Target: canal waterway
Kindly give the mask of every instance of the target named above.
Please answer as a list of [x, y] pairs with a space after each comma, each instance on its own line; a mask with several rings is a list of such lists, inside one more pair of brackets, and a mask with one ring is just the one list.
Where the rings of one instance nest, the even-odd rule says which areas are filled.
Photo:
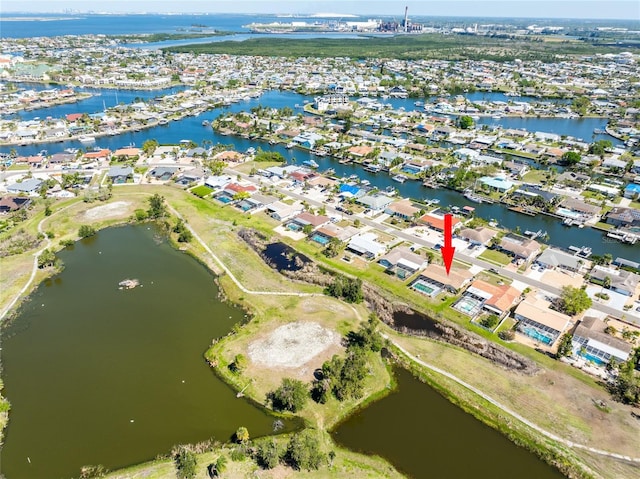
[[[8, 479], [36, 478], [41, 479], [79, 477], [80, 466], [101, 464], [112, 469], [141, 462], [169, 452], [173, 445], [196, 442], [212, 438], [226, 442], [240, 425], [247, 427], [252, 437], [273, 433], [275, 418], [243, 399], [237, 399], [234, 391], [215, 376], [203, 356], [212, 339], [225, 335], [245, 315], [242, 311], [220, 301], [214, 278], [206, 268], [189, 256], [172, 248], [151, 225], [109, 228], [59, 254], [65, 265], [64, 271], [41, 285], [2, 331], [2, 359], [5, 394], [13, 405], [1, 455], [1, 473]], [[127, 278], [140, 280], [140, 286], [129, 290], [119, 290], [118, 283]], [[297, 425], [286, 420], [283, 430], [291, 430]]]
[[349, 418], [332, 433], [334, 439], [345, 447], [365, 453], [379, 455], [387, 459], [398, 469], [414, 478], [458, 479], [462, 478], [523, 479], [560, 479], [564, 476], [529, 452], [511, 442], [501, 434], [480, 422], [447, 400], [433, 389], [420, 382], [404, 369], [395, 368], [398, 390]]
[[[207, 142], [227, 144], [242, 152], [253, 146], [282, 153], [288, 162], [300, 164], [304, 161], [313, 159], [320, 164], [319, 170], [334, 169], [338, 177], [347, 177], [354, 174], [381, 189], [391, 186], [396, 188], [401, 196], [419, 200], [438, 199], [442, 206], [474, 206], [477, 215], [486, 219], [495, 219], [499, 225], [514, 230], [519, 227], [521, 231], [546, 231], [549, 236], [549, 243], [563, 248], [587, 246], [591, 247], [594, 254], [609, 254], [629, 259], [637, 257], [637, 246], [611, 241], [601, 232], [590, 228], [581, 229], [564, 227], [559, 219], [543, 215], [530, 216], [511, 211], [499, 204], [476, 204], [470, 202], [457, 192], [444, 189], [427, 189], [418, 181], [409, 180], [402, 184], [395, 182], [385, 173], [371, 173], [363, 170], [362, 166], [351, 164], [343, 165], [328, 157], [319, 158], [306, 151], [295, 149], [288, 150], [282, 145], [270, 145], [266, 142], [221, 135], [202, 125], [203, 120], [214, 121], [221, 113], [247, 111], [259, 105], [275, 108], [289, 107], [297, 111], [296, 107], [313, 98], [286, 91], [269, 90], [260, 97], [240, 102], [178, 121], [137, 132], [133, 131], [118, 135], [98, 138], [95, 145], [113, 150], [129, 145], [141, 146], [147, 139], [156, 139], [162, 144], [175, 144], [186, 138], [200, 144]], [[533, 131], [543, 131], [577, 137], [585, 136], [595, 128], [603, 128], [607, 120], [599, 118], [569, 119], [557, 118], [518, 118], [505, 117], [498, 119], [487, 119], [506, 128], [521, 128], [525, 126]], [[51, 154], [70, 148], [87, 148], [77, 140], [63, 142], [15, 147], [19, 155], [33, 155], [44, 149]], [[412, 99], [388, 99], [395, 108], [416, 108]], [[59, 116], [56, 111], [64, 106], [49, 108], [46, 115]], [[128, 91], [128, 95], [152, 94], [147, 91]], [[101, 101], [94, 102], [94, 108], [101, 112]], [[0, 152], [8, 153], [12, 147], [0, 147]], [[95, 112], [83, 109], [78, 106], [77, 111], [91, 113]]]

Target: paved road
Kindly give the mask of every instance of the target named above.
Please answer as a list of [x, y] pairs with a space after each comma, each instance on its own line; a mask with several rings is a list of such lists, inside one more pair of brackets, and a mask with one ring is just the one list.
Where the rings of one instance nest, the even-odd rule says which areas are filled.
[[[501, 267], [495, 265], [469, 255], [464, 252], [457, 250], [455, 254], [456, 258], [465, 262], [487, 269], [492, 269], [498, 271], [500, 275], [516, 280], [532, 288], [557, 296], [561, 295], [561, 289]], [[361, 223], [383, 232], [380, 224], [369, 219], [347, 214], [343, 212], [339, 212], [332, 208], [318, 201], [313, 200], [304, 195], [298, 194], [288, 190], [271, 185], [280, 192], [286, 195], [301, 201], [305, 201], [309, 204], [316, 207], [325, 207], [329, 214], [340, 216], [353, 220], [358, 219]], [[399, 238], [426, 247], [433, 248], [435, 244], [422, 238], [413, 235], [400, 230], [396, 230], [392, 233]], [[594, 302], [591, 307], [594, 310], [617, 317], [620, 317], [623, 313], [619, 310], [604, 304]], [[244, 178], [259, 185], [261, 183], [254, 178], [233, 170], [226, 171], [234, 176], [239, 174]], [[640, 326], [640, 318], [627, 313], [625, 317], [626, 320]]]

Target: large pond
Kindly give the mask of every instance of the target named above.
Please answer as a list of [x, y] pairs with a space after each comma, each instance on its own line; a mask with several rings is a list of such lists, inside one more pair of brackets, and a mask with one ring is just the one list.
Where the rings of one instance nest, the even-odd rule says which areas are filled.
[[[78, 477], [81, 466], [101, 464], [111, 469], [143, 461], [168, 452], [176, 444], [198, 442], [212, 437], [225, 442], [239, 426], [246, 426], [253, 437], [272, 433], [275, 418], [243, 399], [237, 399], [234, 392], [213, 374], [203, 355], [212, 339], [225, 335], [243, 316], [243, 312], [219, 300], [214, 278], [207, 269], [187, 255], [172, 248], [151, 225], [122, 227], [105, 230], [59, 254], [66, 266], [63, 272], [40, 286], [18, 312], [17, 316], [2, 332], [2, 357], [5, 394], [13, 405], [1, 457], [2, 473], [9, 479]], [[141, 285], [131, 290], [119, 290], [118, 283], [126, 278], [137, 278]], [[295, 424], [285, 423], [284, 430], [291, 430]]]
[[564, 476], [529, 452], [513, 444], [501, 434], [480, 422], [451, 403], [433, 389], [420, 382], [404, 369], [394, 369], [399, 388], [387, 397], [369, 406], [340, 425], [333, 434], [334, 440], [348, 448], [385, 457], [401, 471], [415, 478], [462, 479], [460, 478], [497, 479], [560, 479]]

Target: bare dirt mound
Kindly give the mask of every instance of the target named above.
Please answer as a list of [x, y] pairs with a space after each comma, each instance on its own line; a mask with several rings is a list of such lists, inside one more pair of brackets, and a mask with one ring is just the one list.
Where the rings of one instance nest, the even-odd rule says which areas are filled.
[[117, 201], [115, 202], [95, 207], [88, 210], [84, 213], [84, 218], [91, 220], [100, 220], [120, 217], [128, 214], [128, 209], [131, 203], [124, 201]]
[[248, 348], [248, 355], [252, 362], [268, 367], [298, 368], [333, 346], [340, 345], [341, 337], [338, 333], [323, 327], [319, 324], [314, 322], [296, 322], [280, 326], [265, 338], [259, 339], [251, 343]]

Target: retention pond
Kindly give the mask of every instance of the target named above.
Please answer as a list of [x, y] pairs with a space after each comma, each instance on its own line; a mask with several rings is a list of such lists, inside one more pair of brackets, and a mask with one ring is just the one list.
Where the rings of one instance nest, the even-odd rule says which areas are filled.
[[[213, 374], [203, 355], [212, 339], [225, 335], [244, 316], [242, 311], [220, 301], [213, 275], [194, 259], [172, 248], [151, 225], [110, 228], [60, 253], [65, 265], [64, 271], [39, 287], [2, 332], [2, 357], [5, 393], [13, 406], [1, 456], [1, 473], [9, 479], [34, 478], [67, 478], [79, 476], [81, 466], [101, 464], [112, 469], [144, 461], [169, 452], [173, 445], [210, 439], [227, 441], [239, 426], [246, 426], [253, 437], [272, 433], [275, 418], [244, 399], [237, 399], [235, 392]], [[119, 283], [125, 279], [138, 279], [139, 285], [131, 289], [119, 289]], [[295, 424], [285, 421], [283, 431], [294, 429]]]

